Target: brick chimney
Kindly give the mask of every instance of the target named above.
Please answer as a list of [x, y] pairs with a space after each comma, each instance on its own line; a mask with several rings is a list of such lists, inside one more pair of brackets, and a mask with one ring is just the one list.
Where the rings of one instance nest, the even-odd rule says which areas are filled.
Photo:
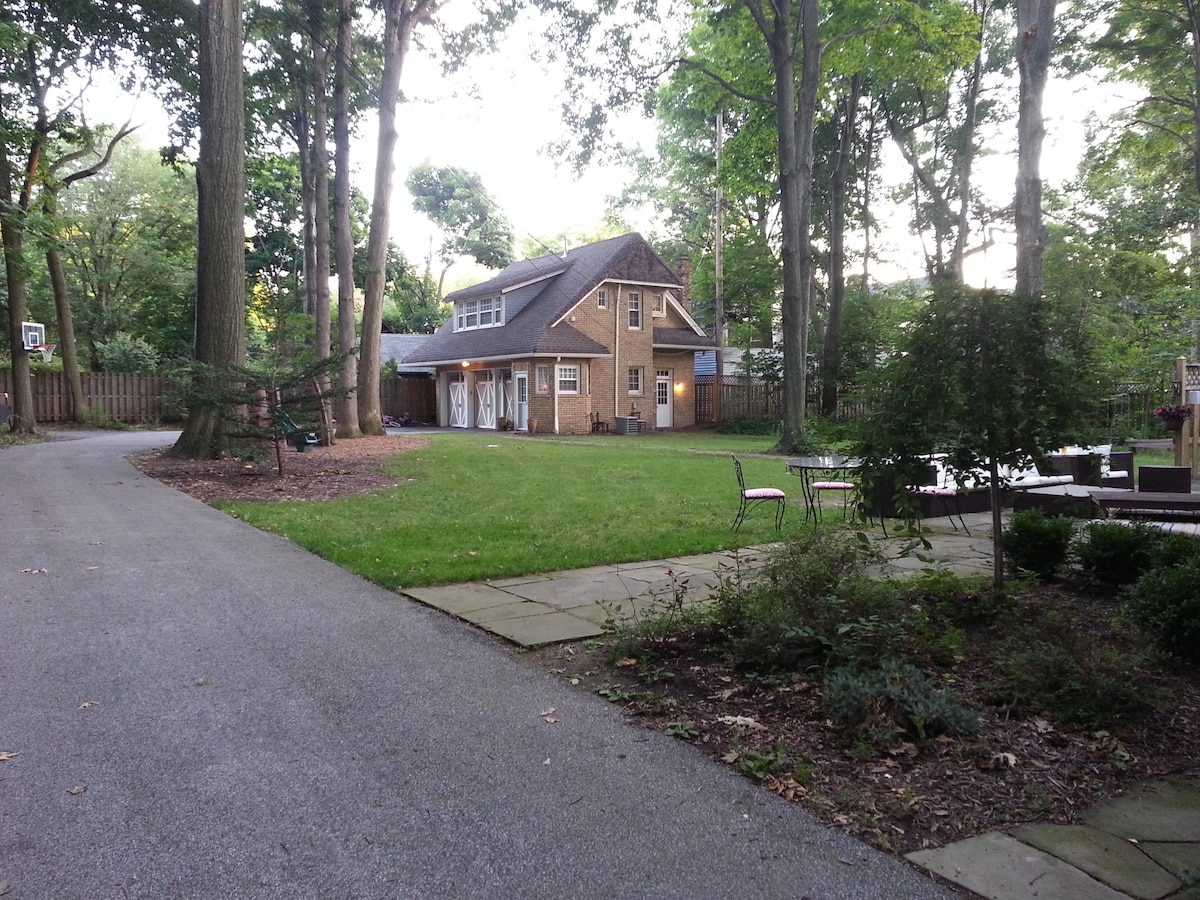
[[686, 257], [676, 259], [676, 272], [682, 282], [682, 294], [680, 301], [685, 310], [690, 313], [692, 309], [692, 261]]

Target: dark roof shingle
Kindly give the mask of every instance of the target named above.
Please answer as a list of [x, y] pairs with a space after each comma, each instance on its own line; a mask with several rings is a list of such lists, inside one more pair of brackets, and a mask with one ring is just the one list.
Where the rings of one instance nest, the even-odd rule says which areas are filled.
[[[678, 277], [639, 234], [632, 233], [573, 249], [564, 256], [545, 256], [512, 264], [491, 280], [447, 295], [448, 302], [486, 296], [543, 279], [545, 283], [533, 299], [503, 326], [454, 332], [452, 323], [448, 323], [408, 357], [407, 363], [432, 363], [551, 354], [602, 356], [610, 354], [610, 349], [559, 320], [594, 288], [607, 279], [677, 288], [682, 286]], [[705, 338], [693, 335], [697, 342]]]

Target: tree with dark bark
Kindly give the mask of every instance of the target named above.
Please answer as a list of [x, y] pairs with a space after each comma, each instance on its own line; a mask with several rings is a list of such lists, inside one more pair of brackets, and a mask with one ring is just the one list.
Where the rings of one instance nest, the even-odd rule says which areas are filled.
[[[197, 168], [198, 202], [196, 342], [194, 352], [196, 361], [209, 368], [208, 379], [233, 380], [245, 360], [244, 218], [245, 214], [245, 148], [241, 0], [200, 0], [200, 150]], [[235, 411], [219, 404], [199, 402], [189, 408], [187, 422], [172, 451], [187, 458], [214, 458], [227, 449]], [[195, 397], [219, 395], [219, 391], [198, 392]]]
[[[354, 244], [351, 226], [350, 203], [350, 76], [354, 53], [352, 0], [337, 0], [338, 13], [334, 77], [334, 219], [332, 227], [337, 276], [338, 346], [341, 361], [339, 384], [344, 388], [357, 388], [358, 365], [354, 297]], [[363, 436], [359, 425], [358, 408], [353, 392], [348, 391], [335, 399], [336, 436], [340, 438], [357, 438]]]

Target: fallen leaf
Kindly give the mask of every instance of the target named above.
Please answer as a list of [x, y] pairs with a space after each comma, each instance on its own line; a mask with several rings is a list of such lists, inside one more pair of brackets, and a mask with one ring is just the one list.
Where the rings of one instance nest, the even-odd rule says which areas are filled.
[[47, 574], [48, 570], [45, 568], [27, 568], [20, 570], [22, 574]]
[[1043, 734], [1054, 731], [1053, 726], [1046, 719], [1039, 717], [1035, 717], [1032, 722], [1033, 727], [1040, 733]]
[[730, 764], [735, 763], [740, 757], [740, 753], [736, 751], [732, 750], [727, 752], [720, 757], [721, 761]]
[[728, 700], [741, 689], [736, 687], [734, 688], [726, 689], [710, 696], [710, 699], [724, 701]]
[[4, 761], [9, 760], [13, 758], [19, 754], [19, 752], [6, 752], [0, 751], [0, 761]]
[[636, 659], [627, 657], [617, 660], [615, 664], [618, 667], [630, 667], [638, 665], [638, 661]]
[[87, 785], [78, 785], [71, 788], [67, 789], [67, 793], [71, 795], [81, 795], [87, 791]]
[[78, 705], [77, 709], [85, 709], [89, 708], [93, 706], [99, 705], [97, 701], [83, 701]]
[[751, 717], [739, 716], [721, 716], [718, 721], [727, 725], [750, 728], [754, 730], [760, 730], [765, 731], [767, 729]]
[[992, 770], [1006, 768], [1012, 768], [1016, 766], [1017, 759], [1014, 753], [1007, 752], [994, 753], [988, 760], [981, 763], [981, 768]]

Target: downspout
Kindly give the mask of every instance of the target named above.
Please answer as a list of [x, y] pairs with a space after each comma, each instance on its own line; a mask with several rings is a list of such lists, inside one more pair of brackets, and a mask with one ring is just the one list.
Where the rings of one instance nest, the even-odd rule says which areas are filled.
[[553, 398], [554, 396], [554, 435], [559, 434], [559, 380], [557, 374], [557, 370], [558, 366], [561, 362], [561, 356], [556, 357], [554, 372], [552, 374], [552, 383], [554, 386]]
[[[620, 286], [618, 282], [614, 287], [614, 300], [613, 304], [614, 322], [614, 417], [620, 413], [619, 371], [620, 353], [620, 315], [619, 311], [620, 301]], [[614, 420], [613, 427], [617, 425]]]

